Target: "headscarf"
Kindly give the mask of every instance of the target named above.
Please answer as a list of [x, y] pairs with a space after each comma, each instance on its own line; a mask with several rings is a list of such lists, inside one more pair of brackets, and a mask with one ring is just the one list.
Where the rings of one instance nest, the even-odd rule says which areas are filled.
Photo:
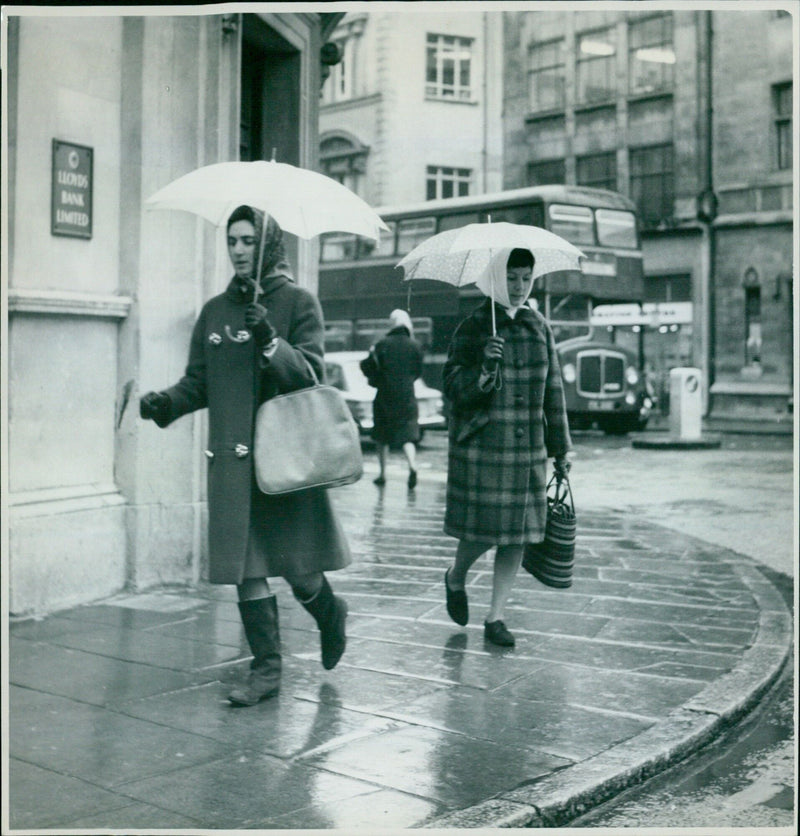
[[[495, 302], [507, 311], [512, 320], [521, 306], [512, 307], [508, 296], [507, 275], [507, 264], [513, 248], [504, 248], [493, 255], [487, 269], [476, 282], [476, 286], [488, 297], [494, 297]], [[533, 274], [530, 280], [526, 297], [530, 294], [533, 284]]]
[[389, 319], [392, 330], [399, 327], [404, 327], [408, 330], [409, 336], [413, 336], [413, 326], [409, 314], [405, 311], [401, 309], [396, 309], [391, 312]]
[[241, 205], [232, 212], [227, 223], [227, 230], [234, 223], [241, 220], [246, 220], [253, 224], [255, 232], [255, 257], [257, 266], [262, 230], [265, 235], [260, 281], [263, 290], [265, 280], [275, 275], [284, 275], [293, 280], [291, 269], [286, 256], [282, 230], [273, 217], [247, 205]]

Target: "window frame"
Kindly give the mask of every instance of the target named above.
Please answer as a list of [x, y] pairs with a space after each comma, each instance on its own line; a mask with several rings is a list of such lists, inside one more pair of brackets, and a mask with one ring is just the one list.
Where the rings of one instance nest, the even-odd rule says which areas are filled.
[[[656, 14], [633, 18], [628, 21], [628, 78], [630, 95], [643, 95], [674, 90], [674, 65], [676, 61], [674, 51], [674, 16], [670, 10]], [[636, 71], [636, 62], [644, 63], [641, 58], [636, 58], [636, 53], [642, 50], [659, 50], [672, 52], [673, 62], [663, 62], [661, 70], [657, 73], [658, 77], [654, 84], [638, 83], [641, 74]], [[647, 34], [646, 28], [655, 21], [663, 21], [662, 32], [657, 36]], [[640, 30], [643, 34], [640, 42], [634, 35]]]
[[793, 166], [793, 81], [773, 85], [772, 91], [773, 95], [773, 103], [775, 139], [776, 169], [781, 170], [792, 170]]
[[[566, 65], [567, 57], [564, 37], [545, 41], [532, 43], [528, 48], [527, 80], [528, 88], [528, 104], [531, 113], [555, 110], [563, 110], [566, 105]], [[552, 76], [556, 82], [553, 86], [556, 91], [553, 101], [543, 101], [541, 96], [534, 97], [534, 91], [540, 88], [534, 83], [534, 78], [543, 78], [547, 75]], [[547, 48], [556, 48], [555, 60], [550, 63], [543, 63], [535, 67], [533, 65], [533, 57], [535, 53], [543, 53]]]
[[[563, 185], [566, 181], [566, 161], [563, 157], [544, 160], [532, 160], [527, 163], [526, 172], [527, 186], [536, 186], [554, 184]], [[549, 167], [554, 172], [559, 168], [559, 176], [555, 178], [548, 176], [543, 180], [532, 177], [533, 172], [537, 170], [547, 172]]]
[[[576, 156], [576, 185], [618, 191], [618, 177], [617, 154], [616, 150], [612, 150]], [[590, 166], [600, 162], [612, 163], [605, 166], [604, 176], [582, 176], [581, 167]]]
[[[618, 52], [616, 30], [614, 26], [602, 28], [576, 34], [575, 65], [575, 90], [576, 102], [577, 106], [591, 105], [599, 103], [612, 101], [616, 96], [617, 89], [616, 78], [616, 61]], [[585, 96], [583, 89], [583, 81], [589, 80], [583, 77], [583, 71], [588, 72], [591, 79], [592, 71], [602, 66], [606, 80], [603, 96]], [[582, 58], [581, 43], [584, 39], [588, 41], [594, 39], [600, 40], [599, 35], [608, 35], [608, 42], [614, 51], [610, 54], [604, 55], [589, 54]]]
[[[473, 75], [475, 38], [456, 35], [427, 32], [425, 43], [425, 98], [440, 101], [471, 102], [475, 99]], [[449, 61], [453, 62], [452, 72], [453, 78], [451, 83], [445, 82], [446, 64]], [[431, 55], [433, 55], [434, 78], [430, 79]], [[462, 51], [468, 52], [466, 59], [461, 55]], [[465, 69], [467, 77], [466, 84], [464, 80]]]
[[[672, 219], [674, 215], [675, 187], [675, 152], [673, 142], [648, 145], [628, 148], [630, 182], [629, 193], [632, 200], [636, 203], [638, 216], [643, 227], [652, 228]], [[661, 163], [667, 150], [669, 154], [669, 166], [659, 165], [655, 171], [635, 171], [636, 164], [640, 158], [645, 163], [647, 153], [661, 152]], [[652, 182], [657, 179], [661, 185], [658, 191], [660, 209], [656, 218], [646, 211], [652, 201], [644, 202], [643, 197], [652, 194], [652, 188], [638, 188], [639, 183]]]
[[[466, 196], [470, 196], [473, 179], [473, 170], [467, 167], [426, 165], [426, 200], [434, 200]], [[446, 185], [451, 185], [453, 189], [452, 194], [444, 194]], [[430, 191], [431, 183], [435, 189], [432, 197]], [[452, 172], [447, 176], [445, 172]]]

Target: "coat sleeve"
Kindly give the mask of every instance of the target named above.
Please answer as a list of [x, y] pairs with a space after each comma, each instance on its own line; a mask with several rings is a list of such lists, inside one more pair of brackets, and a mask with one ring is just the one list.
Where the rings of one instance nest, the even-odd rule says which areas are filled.
[[289, 329], [286, 338], [279, 336], [277, 346], [271, 357], [261, 359], [262, 371], [266, 382], [270, 383], [281, 392], [288, 392], [314, 385], [314, 379], [309, 369], [309, 365], [313, 368], [319, 382], [323, 383], [325, 379], [324, 360], [324, 330], [321, 306], [317, 298], [308, 292], [299, 293], [292, 314]]
[[173, 386], [164, 391], [170, 397], [170, 405], [167, 421], [161, 425], [165, 427], [182, 416], [207, 406], [206, 368], [205, 351], [205, 311], [203, 311], [194, 326], [190, 343], [189, 357], [184, 376]]
[[547, 322], [543, 320], [545, 330], [547, 338], [548, 356], [548, 370], [545, 386], [543, 409], [545, 424], [545, 443], [549, 457], [557, 457], [565, 455], [572, 447], [568, 423], [566, 406], [559, 359], [552, 330]]
[[468, 319], [459, 325], [452, 339], [443, 371], [443, 387], [445, 395], [451, 402], [455, 411], [462, 412], [487, 406], [494, 390], [483, 391], [478, 385], [483, 361], [483, 340], [478, 328], [472, 320]]

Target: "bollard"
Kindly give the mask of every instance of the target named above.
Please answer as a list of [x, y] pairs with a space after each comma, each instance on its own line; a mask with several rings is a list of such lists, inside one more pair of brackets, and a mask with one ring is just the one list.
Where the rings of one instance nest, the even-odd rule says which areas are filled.
[[670, 409], [669, 420], [671, 437], [682, 440], [693, 440], [700, 439], [702, 434], [702, 374], [700, 369], [689, 367], [680, 367], [670, 370]]

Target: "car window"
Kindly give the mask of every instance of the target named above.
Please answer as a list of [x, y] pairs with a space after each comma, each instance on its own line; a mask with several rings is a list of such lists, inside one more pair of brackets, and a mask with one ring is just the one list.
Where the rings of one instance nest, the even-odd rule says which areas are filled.
[[346, 390], [347, 387], [342, 366], [336, 363], [326, 362], [326, 378], [328, 385], [331, 385], [341, 390]]

